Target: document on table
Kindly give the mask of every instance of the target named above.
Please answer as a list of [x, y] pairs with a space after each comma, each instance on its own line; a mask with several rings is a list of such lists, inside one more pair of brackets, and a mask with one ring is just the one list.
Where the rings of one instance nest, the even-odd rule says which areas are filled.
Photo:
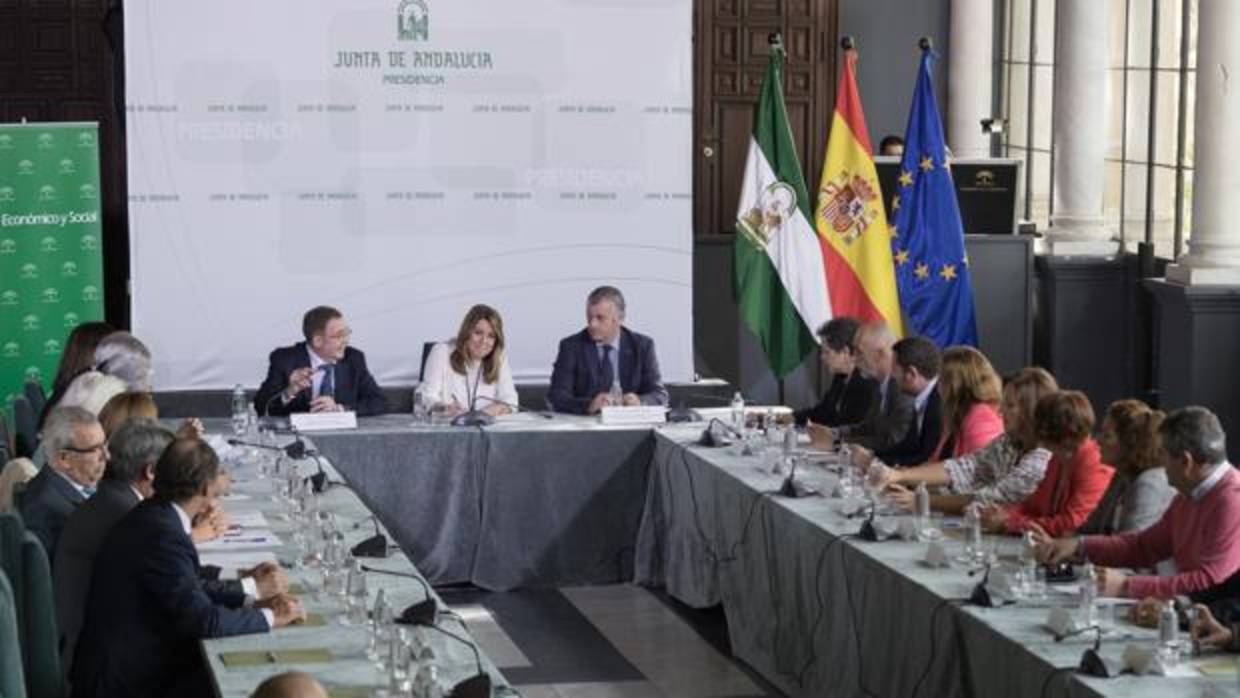
[[200, 554], [200, 564], [218, 566], [221, 570], [221, 579], [237, 579], [237, 569], [248, 569], [264, 562], [278, 562], [275, 552], [270, 550], [252, 550], [248, 551], [226, 552], [215, 552]]
[[263, 512], [255, 510], [239, 511], [230, 511], [228, 513], [233, 527], [249, 529], [269, 529], [270, 525]]
[[269, 529], [253, 529], [239, 528], [234, 530], [230, 530], [222, 536], [216, 539], [198, 544], [198, 551], [203, 552], [218, 552], [223, 551], [278, 547], [281, 543], [280, 539]]

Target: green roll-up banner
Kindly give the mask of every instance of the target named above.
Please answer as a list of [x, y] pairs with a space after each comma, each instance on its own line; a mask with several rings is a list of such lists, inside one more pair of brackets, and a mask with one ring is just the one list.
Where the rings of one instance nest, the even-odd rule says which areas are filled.
[[49, 391], [67, 334], [77, 323], [103, 318], [102, 232], [100, 202], [98, 128], [96, 123], [50, 123], [42, 124], [0, 124], [0, 393], [6, 413], [28, 379], [40, 380]]

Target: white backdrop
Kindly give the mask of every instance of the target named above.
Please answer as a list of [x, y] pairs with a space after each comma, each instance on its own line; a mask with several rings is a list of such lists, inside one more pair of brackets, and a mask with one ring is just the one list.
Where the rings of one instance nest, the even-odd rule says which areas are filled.
[[628, 299], [628, 326], [655, 337], [666, 380], [685, 380], [692, 375], [691, 241], [691, 0], [348, 0], [194, 1], [128, 0], [125, 13], [128, 163], [133, 328], [155, 353], [158, 389], [215, 388], [261, 381], [270, 349], [300, 340], [300, 315], [314, 304], [334, 304], [344, 312], [381, 385], [413, 381], [424, 343], [452, 336], [469, 305], [488, 302], [504, 315], [512, 369], [520, 382], [547, 378], [559, 339], [584, 326], [584, 296], [597, 284], [620, 286]]

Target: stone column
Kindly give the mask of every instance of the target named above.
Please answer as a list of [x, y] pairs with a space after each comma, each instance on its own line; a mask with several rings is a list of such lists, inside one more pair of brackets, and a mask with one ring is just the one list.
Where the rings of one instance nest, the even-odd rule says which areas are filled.
[[990, 156], [990, 134], [982, 134], [980, 121], [992, 115], [994, 0], [953, 0], [951, 6], [951, 19], [948, 64], [948, 142], [955, 158], [978, 158]]
[[1107, 130], [1109, 3], [1096, 0], [1058, 0], [1057, 11], [1053, 114], [1054, 150], [1054, 205], [1050, 228], [1047, 232], [1046, 249], [1053, 255], [1114, 255], [1119, 249], [1114, 233], [1104, 224], [1103, 213]]
[[1240, 43], [1233, 34], [1240, 25], [1240, 3], [1235, 0], [1199, 0], [1196, 93], [1194, 131], [1195, 142], [1191, 232], [1188, 242], [1188, 253], [1167, 269], [1167, 280], [1188, 285], [1240, 285], [1240, 165], [1235, 161], [1240, 150]]

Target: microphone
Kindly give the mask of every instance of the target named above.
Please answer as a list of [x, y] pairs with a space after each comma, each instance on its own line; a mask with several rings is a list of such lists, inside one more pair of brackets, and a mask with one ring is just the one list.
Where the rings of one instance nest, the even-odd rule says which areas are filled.
[[541, 410], [535, 410], [521, 406], [519, 403], [511, 403], [492, 397], [484, 395], [475, 395], [476, 399], [485, 400], [492, 403], [508, 407], [518, 413], [525, 413], [534, 414], [549, 420], [554, 418], [554, 413]]
[[321, 493], [328, 483], [327, 474], [323, 469], [319, 454], [315, 450], [307, 448], [305, 442], [297, 432], [293, 432], [295, 439], [292, 443], [282, 447], [274, 446], [232, 438], [227, 439], [227, 444], [235, 446], [243, 446], [272, 451], [279, 452], [295, 460], [300, 460], [308, 458], [313, 459], [316, 465], [317, 472], [308, 478], [315, 493]]
[[[375, 534], [363, 540], [350, 549], [354, 557], [383, 558], [388, 557], [389, 541], [380, 529], [378, 518], [372, 515], [371, 519], [374, 524]], [[358, 522], [355, 527], [360, 526], [362, 522]]]
[[438, 613], [438, 607], [430, 587], [420, 575], [394, 570], [389, 570], [361, 565], [361, 569], [367, 572], [413, 579], [419, 583], [424, 591], [425, 599], [410, 606], [401, 611], [396, 620], [399, 624], [415, 625], [429, 627], [433, 627]]
[[1077, 668], [1078, 673], [1101, 678], [1109, 678], [1117, 673], [1112, 667], [1102, 656], [1100, 652], [1103, 630], [1099, 625], [1095, 624], [1063, 633], [1057, 633], [1053, 639], [1058, 643], [1067, 638], [1087, 633], [1093, 631], [1095, 636], [1093, 646], [1084, 650]]
[[990, 562], [986, 562], [981, 569], [970, 570], [968, 574], [971, 578], [980, 571], [983, 573], [982, 579], [974, 586], [969, 598], [969, 603], [988, 608], [993, 608], [995, 605], [987, 587], [992, 566]]
[[871, 542], [877, 542], [881, 540], [874, 523], [877, 510], [877, 503], [871, 498], [868, 515], [866, 519], [862, 524], [858, 533], [858, 537], [863, 540]]
[[[730, 445], [733, 439], [739, 440], [743, 438], [741, 434], [732, 426], [717, 418], [711, 418], [698, 441], [699, 445], [711, 447], [717, 447]], [[715, 429], [717, 424], [724, 432], [721, 436]]]
[[473, 653], [477, 669], [477, 673], [473, 676], [463, 680], [454, 685], [449, 694], [450, 698], [489, 698], [492, 694], [492, 681], [490, 675], [485, 671], [481, 661], [481, 654], [475, 644], [460, 636], [439, 626], [431, 625], [429, 627], [469, 647]]

